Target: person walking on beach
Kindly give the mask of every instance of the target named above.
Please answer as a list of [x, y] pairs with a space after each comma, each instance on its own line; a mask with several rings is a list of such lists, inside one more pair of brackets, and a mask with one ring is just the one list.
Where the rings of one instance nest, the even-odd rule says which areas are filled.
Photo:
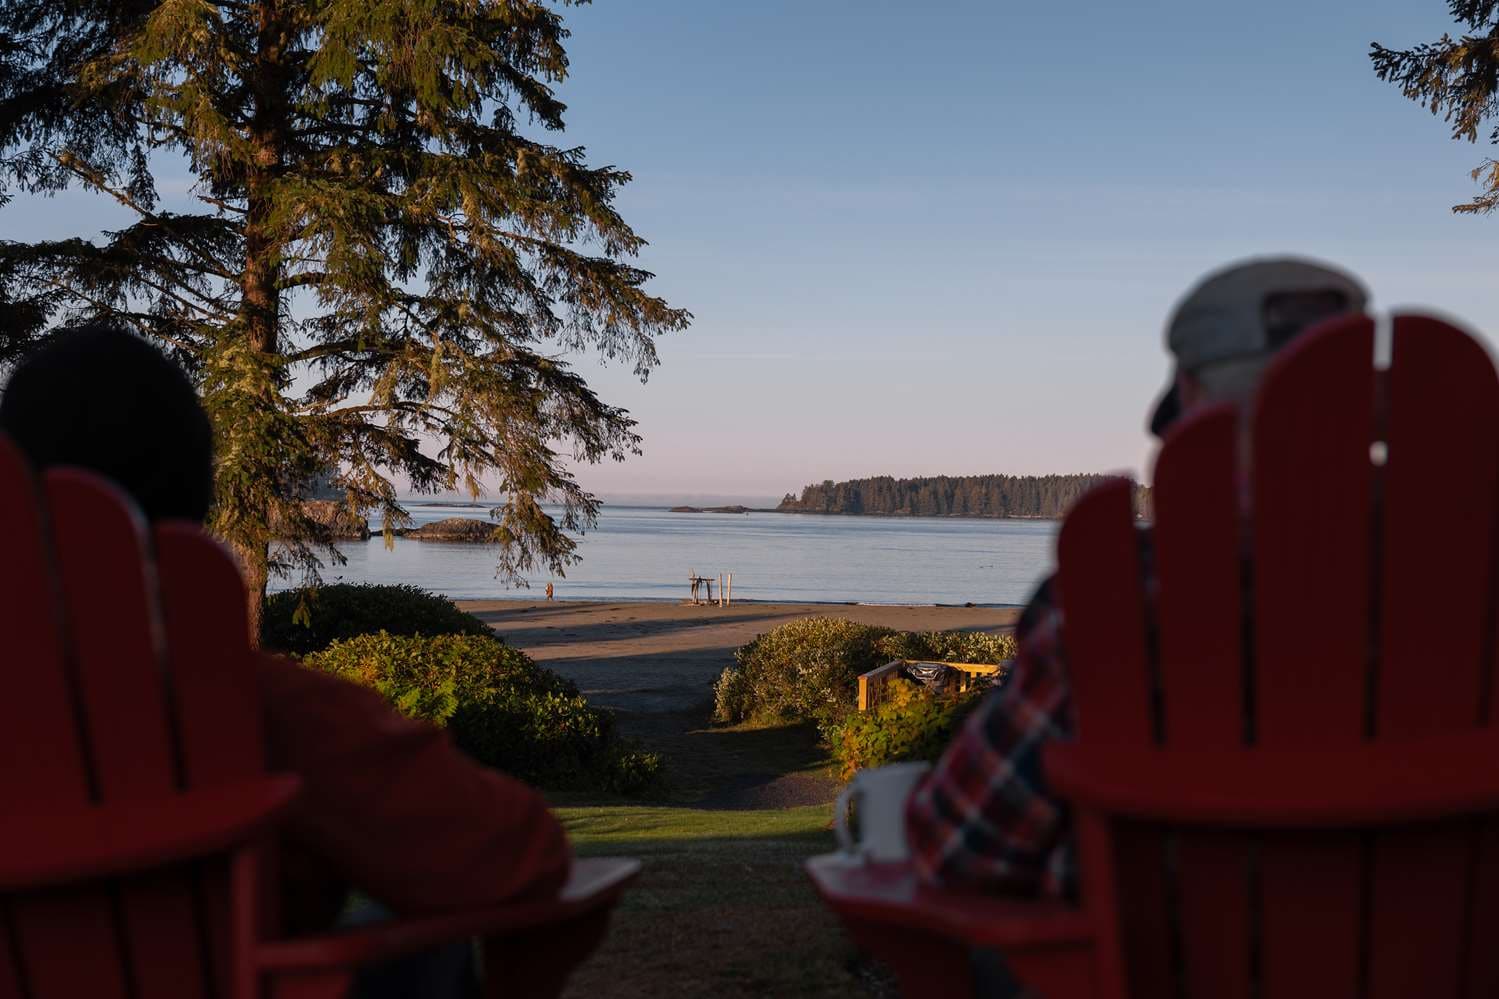
[[[1017, 624], [1018, 655], [1003, 685], [980, 704], [906, 804], [907, 831], [915, 867], [926, 881], [947, 885], [981, 887], [1007, 894], [1071, 898], [1077, 894], [1077, 870], [1067, 811], [1048, 791], [1041, 768], [1042, 748], [1051, 740], [1072, 737], [1074, 724], [1063, 642], [1063, 621], [1049, 579], [1041, 584]], [[1272, 356], [1310, 326], [1335, 316], [1364, 311], [1369, 296], [1359, 281], [1334, 267], [1298, 259], [1260, 259], [1234, 264], [1207, 276], [1178, 304], [1167, 325], [1167, 344], [1175, 359], [1175, 370], [1150, 419], [1150, 430], [1160, 439], [1181, 418], [1214, 403], [1248, 404]], [[980, 995], [1011, 996], [1016, 990], [996, 953], [975, 953], [976, 984]], [[1142, 532], [1142, 562], [1151, 577], [1149, 534]]]
[[550, 602], [554, 597], [554, 587], [552, 582], [547, 582], [545, 590], [546, 600]]
[[[332, 927], [352, 888], [381, 904], [381, 913], [416, 914], [527, 899], [553, 899], [568, 875], [572, 856], [565, 833], [539, 793], [520, 782], [477, 764], [456, 749], [442, 730], [400, 715], [373, 691], [270, 654], [258, 657], [256, 680], [272, 768], [300, 776], [304, 790], [287, 817], [279, 854], [282, 929], [294, 935]], [[0, 432], [10, 437], [38, 471], [57, 466], [83, 467], [109, 479], [131, 496], [148, 520], [205, 520], [213, 497], [212, 428], [186, 375], [152, 345], [121, 329], [94, 324], [58, 333], [20, 362], [0, 397]], [[423, 995], [444, 999], [478, 993], [470, 945], [463, 943], [361, 974], [355, 996]]]

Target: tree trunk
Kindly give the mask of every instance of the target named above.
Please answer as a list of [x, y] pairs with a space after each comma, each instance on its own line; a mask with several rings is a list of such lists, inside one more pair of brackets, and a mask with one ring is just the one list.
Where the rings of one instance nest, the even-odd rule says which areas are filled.
[[[288, 117], [284, 48], [287, 33], [278, 0], [266, 0], [258, 5], [257, 50], [250, 84], [255, 97], [249, 137], [255, 152], [245, 178], [246, 212], [244, 235], [245, 260], [241, 280], [240, 322], [247, 344], [257, 353], [274, 354], [279, 350], [281, 251], [280, 236], [271, 229], [272, 184], [282, 170]], [[266, 591], [272, 496], [264, 494], [263, 509], [242, 511], [243, 537], [233, 539], [248, 590], [248, 610], [252, 643], [258, 648], [262, 605]], [[254, 387], [262, 396], [261, 403], [273, 412], [280, 408], [280, 386], [270, 381]], [[274, 454], [267, 459], [267, 483], [279, 481]]]
[[249, 639], [252, 648], [259, 648], [262, 624], [263, 601], [268, 579], [268, 550], [266, 545], [249, 545], [233, 544], [232, 548], [237, 560], [248, 591], [248, 601], [247, 608]]

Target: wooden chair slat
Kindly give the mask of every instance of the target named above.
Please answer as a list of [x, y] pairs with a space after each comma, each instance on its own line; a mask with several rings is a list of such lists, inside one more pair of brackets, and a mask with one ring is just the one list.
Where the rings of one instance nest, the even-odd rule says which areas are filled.
[[117, 927], [108, 898], [96, 890], [78, 889], [18, 898], [14, 904], [16, 938], [30, 999], [83, 996], [93, 999], [127, 999], [130, 995], [126, 965], [120, 949]]
[[1369, 923], [1370, 999], [1397, 999], [1411, 995], [1458, 996], [1462, 970], [1470, 862], [1471, 823], [1452, 823], [1381, 833], [1374, 839]]
[[[1256, 400], [1252, 459], [1254, 664], [1253, 741], [1266, 747], [1311, 749], [1358, 743], [1364, 736], [1370, 616], [1370, 574], [1372, 529], [1373, 320], [1360, 316], [1326, 325], [1319, 335], [1306, 335], [1271, 364]], [[1263, 919], [1265, 999], [1294, 995], [1356, 996], [1362, 975], [1359, 930], [1365, 899], [1363, 865], [1357, 836], [1308, 835], [1266, 839], [1259, 864]]]
[[1156, 522], [1153, 535], [1159, 583], [1157, 610], [1159, 669], [1163, 694], [1165, 742], [1173, 748], [1228, 749], [1242, 744], [1244, 731], [1242, 541], [1235, 456], [1238, 434], [1238, 412], [1225, 406], [1191, 421], [1167, 439], [1156, 466], [1152, 499]]
[[1123, 951], [1124, 970], [1131, 995], [1171, 995], [1175, 993], [1175, 964], [1171, 950], [1171, 912], [1166, 866], [1167, 836], [1160, 826], [1114, 822], [1112, 850], [1119, 938]]
[[[1243, 555], [1239, 489], [1235, 458], [1239, 429], [1237, 409], [1223, 406], [1194, 418], [1169, 435], [1157, 461], [1153, 483], [1154, 547], [1159, 584], [1157, 599], [1157, 636], [1165, 744], [1170, 750], [1231, 749], [1242, 744], [1245, 727], [1243, 640]], [[1249, 995], [1249, 839], [1240, 836], [1179, 835], [1174, 846], [1181, 959], [1187, 995], [1232, 998]]]
[[1150, 664], [1146, 656], [1146, 608], [1140, 570], [1139, 536], [1134, 525], [1132, 484], [1122, 479], [1102, 485], [1079, 500], [1068, 516], [1058, 539], [1058, 580], [1060, 600], [1067, 618], [1075, 615], [1089, 627], [1066, 630], [1068, 669], [1073, 678], [1074, 704], [1079, 732], [1105, 743], [1145, 744], [1152, 741]]
[[[0, 630], [6, 644], [8, 696], [0, 698], [0, 727], [15, 762], [0, 769], [0, 792], [6, 801], [41, 808], [76, 806], [90, 801], [90, 775], [79, 728], [63, 632], [64, 625], [49, 530], [42, 511], [42, 490], [12, 442], [0, 436], [0, 520], [13, 528], [0, 578]], [[107, 898], [74, 892], [61, 896], [20, 896], [9, 901], [9, 920], [19, 966], [11, 972], [37, 995], [123, 996], [124, 969], [116, 943], [116, 930]], [[90, 954], [90, 961], [79, 961], [79, 953]]]
[[1372, 537], [1373, 321], [1365, 316], [1338, 323], [1319, 336], [1306, 336], [1273, 363], [1260, 391], [1254, 419], [1253, 498], [1255, 705], [1255, 741], [1266, 746], [1309, 748], [1361, 741], [1365, 728], [1364, 692], [1368, 659], [1370, 545]]
[[[113, 486], [94, 475], [73, 470], [53, 470], [43, 478], [52, 518], [65, 612], [70, 626], [98, 793], [105, 802], [160, 798], [181, 788], [165, 667], [162, 628], [146, 541], [146, 526], [131, 503]], [[186, 998], [205, 994], [206, 980], [191, 876], [185, 869], [151, 876], [121, 886], [119, 910], [137, 988], [145, 995], [171, 995]]]
[[[249, 647], [246, 590], [231, 555], [192, 524], [164, 524], [154, 530], [162, 618], [165, 626], [168, 672], [175, 695], [185, 785], [191, 788], [238, 780], [264, 773], [266, 765], [264, 735], [254, 653]], [[229, 873], [221, 865], [197, 871], [197, 892], [204, 910], [199, 920], [206, 963], [217, 971], [220, 994], [228, 994], [231, 945]]]
[[1461, 996], [1465, 999], [1478, 999], [1499, 995], [1499, 946], [1494, 945], [1499, 939], [1499, 818], [1489, 817], [1477, 825], [1474, 831], [1468, 887], [1470, 893], [1468, 904], [1471, 915], [1462, 947], [1464, 959]]
[[1359, 836], [1355, 834], [1299, 833], [1265, 839], [1259, 864], [1263, 902], [1261, 999], [1359, 999], [1362, 982], [1359, 901], [1364, 887]]
[[230, 554], [191, 524], [169, 524], [157, 527], [155, 537], [162, 615], [165, 627], [168, 671], [177, 706], [177, 723], [187, 787], [232, 781], [265, 773], [266, 764], [263, 727], [255, 669], [255, 654], [247, 644], [246, 590]]
[[132, 878], [122, 884], [121, 895], [126, 927], [126, 940], [141, 995], [181, 997], [185, 999], [213, 996], [218, 987], [210, 981], [210, 969], [199, 909], [194, 902], [192, 869], [174, 868]]
[[[1085, 496], [1071, 509], [1058, 540], [1058, 588], [1065, 619], [1087, 621], [1087, 628], [1067, 628], [1065, 638], [1079, 732], [1102, 743], [1146, 745], [1154, 742], [1151, 665], [1147, 656], [1147, 605], [1141, 581], [1140, 537], [1134, 523], [1132, 485], [1124, 479], [1102, 485]], [[1171, 964], [1164, 937], [1156, 931], [1168, 921], [1164, 862], [1166, 842], [1157, 828], [1134, 826], [1117, 833], [1108, 864], [1094, 858], [1093, 865], [1114, 871], [1120, 908], [1119, 929], [1131, 988], [1153, 995], [1170, 982]]]
[[10, 917], [4, 905], [0, 902], [0, 999], [26, 999], [20, 968], [16, 964], [12, 943], [14, 932]]
[[24, 754], [17, 764], [0, 769], [0, 794], [8, 801], [23, 800], [41, 807], [81, 804], [89, 798], [89, 777], [78, 736], [72, 692], [68, 689], [61, 614], [38, 485], [12, 442], [0, 436], [0, 521], [11, 528], [5, 551], [5, 572], [0, 574], [0, 634], [4, 635], [7, 696], [0, 698], [0, 731], [4, 731], [9, 753]]
[[[1387, 377], [1386, 460], [1382, 472], [1382, 503], [1379, 642], [1375, 697], [1377, 738], [1405, 739], [1471, 727], [1484, 715], [1486, 625], [1493, 579], [1494, 513], [1499, 496], [1499, 378], [1480, 345], [1440, 319], [1399, 315], [1394, 322], [1391, 366]], [[1413, 994], [1456, 995], [1466, 931], [1464, 901], [1468, 887], [1470, 834], [1467, 826], [1449, 825], [1413, 831], [1382, 833], [1374, 843], [1371, 891], [1371, 983], [1374, 999]], [[1442, 515], [1429, 517], [1431, 483], [1443, 482]]]
[[1251, 841], [1246, 837], [1227, 834], [1216, 836], [1196, 833], [1180, 836], [1176, 844], [1180, 944], [1186, 995], [1191, 996], [1212, 996], [1221, 999], [1243, 999], [1251, 995], [1251, 938], [1250, 871]]
[[106, 800], [160, 797], [178, 788], [167, 708], [161, 630], [152, 581], [148, 579], [144, 522], [120, 492], [100, 478], [80, 471], [58, 470], [46, 474], [45, 486], [52, 519], [65, 610], [73, 641], [83, 709], [99, 795]]
[[[1455, 327], [1425, 316], [1398, 316], [1394, 323], [1392, 362], [1388, 377], [1388, 457], [1384, 468], [1380, 642], [1377, 731], [1380, 738], [1419, 735], [1476, 724], [1482, 714], [1479, 703], [1487, 665], [1482, 660], [1490, 636], [1485, 634], [1493, 580], [1495, 511], [1499, 493], [1499, 378], [1482, 347]], [[1431, 516], [1431, 489], [1441, 482], [1440, 516]]]
[[1494, 512], [1494, 575], [1489, 596], [1488, 617], [1491, 629], [1485, 664], [1488, 702], [1484, 706], [1483, 723], [1489, 725], [1499, 725], [1499, 507]]

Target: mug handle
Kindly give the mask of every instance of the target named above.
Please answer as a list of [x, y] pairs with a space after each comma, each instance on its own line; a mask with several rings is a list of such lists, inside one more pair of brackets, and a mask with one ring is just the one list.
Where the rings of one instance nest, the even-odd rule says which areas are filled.
[[841, 850], [845, 853], [852, 855], [860, 853], [861, 844], [856, 843], [848, 826], [849, 807], [863, 794], [863, 789], [855, 782], [851, 782], [840, 793], [835, 804], [834, 823], [834, 831]]

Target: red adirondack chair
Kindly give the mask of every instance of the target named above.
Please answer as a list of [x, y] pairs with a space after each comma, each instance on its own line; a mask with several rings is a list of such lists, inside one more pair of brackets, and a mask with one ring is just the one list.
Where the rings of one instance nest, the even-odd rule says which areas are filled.
[[229, 555], [193, 525], [172, 524], [148, 531], [130, 501], [104, 480], [77, 470], [55, 470], [36, 481], [12, 444], [0, 436], [0, 521], [8, 533], [0, 563], [0, 661], [3, 665], [0, 723], [5, 755], [0, 782], [0, 999], [334, 997], [345, 993], [355, 967], [470, 936], [484, 937], [489, 994], [557, 995], [568, 973], [601, 941], [610, 909], [640, 868], [636, 860], [582, 860], [556, 902], [464, 910], [302, 939], [278, 939], [270, 920], [269, 879], [262, 877], [269, 838], [298, 789], [297, 778], [265, 772], [263, 737], [247, 637], [244, 587]]
[[1058, 540], [1059, 584], [1079, 735], [1045, 753], [1046, 778], [1072, 806], [1082, 874], [1081, 907], [966, 896], [918, 887], [908, 870], [859, 870], [822, 857], [809, 864], [813, 882], [858, 938], [896, 969], [908, 996], [970, 995], [966, 952], [975, 945], [1000, 947], [1016, 974], [1046, 995], [1120, 997], [1491, 997], [1499, 995], [1499, 735], [1494, 661], [1499, 641], [1499, 378], [1482, 346], [1435, 318], [1406, 315], [1395, 318], [1389, 364], [1376, 366], [1373, 321], [1349, 317], [1307, 334], [1271, 367], [1254, 409], [1250, 531], [1242, 529], [1235, 413], [1225, 408], [1201, 414], [1169, 435], [1155, 467], [1153, 533], [1159, 592], [1144, 593], [1128, 485], [1117, 481], [1094, 490], [1071, 510]]

